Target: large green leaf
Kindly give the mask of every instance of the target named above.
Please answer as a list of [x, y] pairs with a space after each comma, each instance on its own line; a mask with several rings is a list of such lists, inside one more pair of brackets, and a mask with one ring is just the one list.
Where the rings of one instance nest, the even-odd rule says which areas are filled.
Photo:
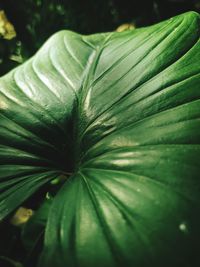
[[199, 40], [200, 30], [199, 17], [196, 13], [190, 12], [150, 27], [121, 33], [112, 33], [83, 36], [67, 31], [60, 32], [52, 37], [32, 59], [2, 78], [0, 82], [0, 145], [0, 213], [3, 218], [42, 185], [54, 178], [73, 172], [57, 194], [50, 210], [45, 237], [45, 246], [39, 263], [39, 267], [99, 267], [130, 266], [134, 267], [151, 266], [166, 267], [183, 266], [198, 266], [198, 255], [200, 243], [200, 183], [199, 179], [200, 141], [200, 45]]
[[[71, 158], [71, 145], [73, 137], [68, 130], [71, 126], [72, 120], [71, 114], [76, 103], [76, 89], [81, 82], [83, 74], [85, 70], [83, 66], [87, 63], [91, 51], [90, 47], [86, 46], [80, 41], [81, 37], [76, 34], [70, 33], [63, 31], [51, 38], [36, 56], [20, 67], [16, 69], [7, 75], [1, 78], [0, 83], [0, 143], [1, 184], [0, 187], [0, 220], [43, 184], [52, 179], [56, 178], [67, 170], [70, 171], [72, 167]], [[80, 60], [80, 64], [75, 57], [73, 47], [77, 50], [81, 51]], [[66, 63], [72, 66], [66, 69]]]

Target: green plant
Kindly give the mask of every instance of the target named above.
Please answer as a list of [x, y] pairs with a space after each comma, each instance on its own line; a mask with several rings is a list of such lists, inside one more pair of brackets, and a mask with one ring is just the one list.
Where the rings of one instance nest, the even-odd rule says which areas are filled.
[[[62, 31], [52, 36], [33, 58], [0, 79], [0, 215], [1, 221], [42, 186], [56, 180], [59, 189], [54, 195], [49, 213], [45, 212], [48, 220], [45, 232], [44, 248], [39, 261], [39, 267], [97, 267], [130, 266], [134, 267], [150, 266], [167, 267], [182, 266], [198, 266], [198, 254], [200, 231], [200, 183], [199, 179], [200, 167], [200, 92], [199, 88], [200, 74], [199, 15], [193, 12], [189, 12], [153, 26], [129, 31], [82, 36], [68, 31]], [[42, 224], [45, 225], [46, 219], [42, 219]]]

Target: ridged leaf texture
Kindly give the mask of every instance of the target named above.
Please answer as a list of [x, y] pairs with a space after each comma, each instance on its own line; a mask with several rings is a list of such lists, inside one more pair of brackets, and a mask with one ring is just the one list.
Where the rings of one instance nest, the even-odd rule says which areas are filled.
[[[199, 15], [192, 11], [152, 26], [120, 33], [115, 32], [84, 36], [68, 31], [58, 32], [49, 39], [33, 58], [0, 79], [0, 219], [2, 220], [42, 186], [55, 178], [66, 177], [66, 181], [54, 199], [49, 213], [45, 237], [44, 249], [39, 262], [39, 267], [152, 267], [199, 266], [198, 257], [200, 242], [200, 63], [200, 30]], [[73, 173], [69, 178], [67, 173]]]

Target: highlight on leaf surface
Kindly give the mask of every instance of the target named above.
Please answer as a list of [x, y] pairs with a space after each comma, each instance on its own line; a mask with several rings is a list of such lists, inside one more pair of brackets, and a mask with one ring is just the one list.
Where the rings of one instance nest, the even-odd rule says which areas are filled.
[[[50, 38], [33, 58], [0, 79], [0, 219], [2, 220], [42, 186], [58, 179], [65, 173], [72, 173], [63, 183], [53, 200], [48, 215], [43, 251], [38, 264], [39, 267], [116, 267], [120, 266], [141, 267], [154, 266], [158, 267], [195, 266], [199, 265], [200, 227], [200, 182], [199, 178], [200, 168], [200, 63], [200, 28], [199, 15], [193, 12], [189, 12], [152, 26], [121, 32], [106, 33], [84, 36], [68, 31], [61, 31]], [[30, 221], [30, 226], [36, 220], [37, 216]]]

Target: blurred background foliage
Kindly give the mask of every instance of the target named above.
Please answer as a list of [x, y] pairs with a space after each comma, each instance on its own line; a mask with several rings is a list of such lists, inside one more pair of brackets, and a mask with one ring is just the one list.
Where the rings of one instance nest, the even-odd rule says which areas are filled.
[[35, 53], [36, 50], [43, 44], [45, 40], [55, 32], [61, 29], [69, 29], [84, 34], [89, 34], [99, 32], [112, 31], [122, 24], [128, 23], [132, 23], [137, 27], [146, 26], [187, 11], [191, 10], [200, 11], [200, 0], [110, 0], [47, 0], [0, 0], [0, 75], [2, 75], [14, 67], [20, 64]]

